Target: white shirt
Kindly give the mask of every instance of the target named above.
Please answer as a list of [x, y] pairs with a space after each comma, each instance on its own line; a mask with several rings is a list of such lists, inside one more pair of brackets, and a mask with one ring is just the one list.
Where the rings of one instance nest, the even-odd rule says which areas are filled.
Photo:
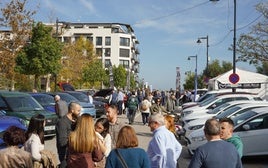
[[105, 157], [109, 157], [108, 156], [111, 151], [111, 135], [108, 133], [104, 139], [100, 133], [96, 132], [96, 134], [98, 137], [99, 138], [104, 142], [106, 149], [105, 154], [104, 152]]
[[33, 133], [30, 137], [25, 143], [24, 148], [24, 150], [29, 152], [29, 154], [30, 152], [34, 161], [41, 161], [41, 155], [40, 151], [43, 150], [44, 150], [44, 144], [42, 144], [40, 139], [38, 135]]

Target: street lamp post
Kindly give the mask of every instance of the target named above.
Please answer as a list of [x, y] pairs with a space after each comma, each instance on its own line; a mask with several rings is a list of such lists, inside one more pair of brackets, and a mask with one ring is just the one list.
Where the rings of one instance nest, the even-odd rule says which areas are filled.
[[195, 88], [194, 93], [194, 101], [196, 101], [197, 91], [197, 55], [193, 56], [188, 56], [188, 60], [192, 59], [190, 58], [195, 58], [196, 63], [195, 67], [195, 71], [194, 86], [194, 90]]
[[[234, 26], [233, 31], [233, 74], [237, 73], [236, 72], [236, 0], [234, 0], [234, 21], [233, 25], [234, 23], [233, 28]], [[234, 88], [232, 88], [232, 91], [234, 92], [237, 90]], [[220, 0], [209, 0], [215, 2]]]
[[205, 39], [206, 41], [206, 50], [207, 48], [206, 53], [206, 58], [207, 56], [206, 65], [206, 70], [205, 71], [207, 76], [208, 74], [208, 67], [209, 57], [208, 52], [209, 44], [208, 40], [209, 41], [208, 35], [205, 37], [198, 37], [197, 43], [201, 43], [201, 39]]

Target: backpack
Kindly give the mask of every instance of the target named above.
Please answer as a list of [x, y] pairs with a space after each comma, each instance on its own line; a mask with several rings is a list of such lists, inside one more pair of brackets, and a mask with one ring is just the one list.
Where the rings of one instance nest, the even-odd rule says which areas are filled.
[[129, 109], [134, 110], [136, 110], [138, 105], [138, 99], [135, 97], [131, 96], [129, 99], [127, 104]]

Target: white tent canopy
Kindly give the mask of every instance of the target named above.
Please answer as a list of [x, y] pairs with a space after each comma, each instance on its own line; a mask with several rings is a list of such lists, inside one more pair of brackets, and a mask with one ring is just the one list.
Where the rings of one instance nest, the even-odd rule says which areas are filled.
[[[248, 71], [243, 70], [236, 68], [236, 74], [238, 74], [240, 78], [240, 79], [238, 83], [266, 83], [268, 80], [268, 76], [263, 75], [261, 74]], [[223, 74], [211, 79], [211, 80], [215, 80], [220, 82], [223, 83], [230, 83], [229, 81], [229, 77], [233, 72], [233, 70], [231, 70]]]
[[251, 92], [261, 94], [263, 98], [264, 97], [266, 96], [266, 92], [268, 81], [268, 76], [257, 73], [252, 72], [236, 68], [236, 74], [238, 74], [239, 78], [239, 79], [238, 83], [234, 84], [231, 84], [230, 80], [229, 82], [229, 77], [233, 72], [233, 70], [231, 70], [223, 74], [209, 80], [208, 87], [209, 90], [211, 90], [225, 89], [232, 88], [247, 89]]

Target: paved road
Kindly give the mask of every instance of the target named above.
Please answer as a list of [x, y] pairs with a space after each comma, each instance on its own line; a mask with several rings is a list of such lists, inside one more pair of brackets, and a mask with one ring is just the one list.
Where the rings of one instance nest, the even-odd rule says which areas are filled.
[[[136, 117], [135, 122], [132, 126], [135, 128], [139, 141], [139, 147], [143, 148], [143, 149], [147, 150], [148, 144], [152, 136], [152, 132], [151, 134], [150, 129], [148, 126], [144, 126], [141, 121], [141, 116], [139, 112]], [[268, 168], [268, 158], [267, 156], [265, 157], [259, 157], [243, 158], [242, 160], [244, 168]], [[187, 168], [192, 157], [188, 154], [187, 149], [185, 145], [185, 141], [181, 139], [180, 143], [182, 144], [183, 148], [179, 161], [180, 168]], [[51, 150], [56, 154], [57, 152], [55, 141], [55, 137], [51, 139], [47, 139], [45, 142], [45, 148]], [[119, 119], [126, 124], [129, 124], [125, 115], [121, 115], [123, 116], [119, 116]]]

